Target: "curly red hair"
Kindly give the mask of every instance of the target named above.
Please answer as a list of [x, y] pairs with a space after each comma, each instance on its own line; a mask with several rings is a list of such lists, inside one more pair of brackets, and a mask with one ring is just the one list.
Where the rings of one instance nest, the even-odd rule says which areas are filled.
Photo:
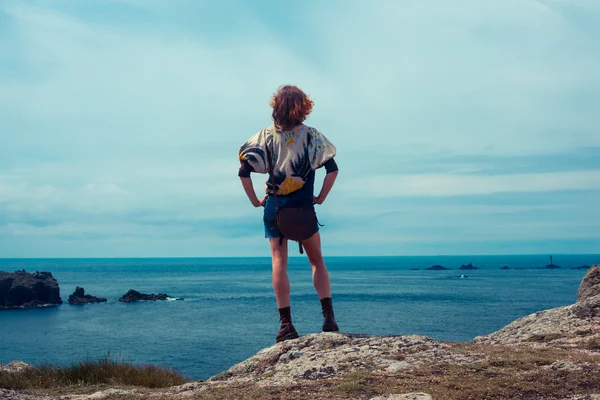
[[280, 87], [276, 93], [271, 98], [270, 104], [273, 109], [272, 116], [276, 129], [280, 131], [284, 130], [288, 130], [303, 122], [312, 111], [314, 103], [301, 89], [296, 86], [290, 85], [285, 85]]

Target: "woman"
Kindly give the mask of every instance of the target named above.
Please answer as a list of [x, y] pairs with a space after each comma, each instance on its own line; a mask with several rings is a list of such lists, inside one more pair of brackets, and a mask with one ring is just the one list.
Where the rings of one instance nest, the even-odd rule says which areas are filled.
[[[313, 109], [313, 102], [302, 90], [295, 86], [287, 85], [282, 87], [272, 96], [271, 103], [274, 124], [251, 137], [239, 150], [239, 157], [241, 164], [238, 174], [248, 198], [255, 207], [264, 207], [265, 237], [269, 239], [272, 258], [272, 280], [280, 317], [281, 326], [276, 336], [276, 342], [297, 338], [298, 334], [292, 323], [290, 307], [290, 285], [287, 273], [288, 251], [288, 241], [279, 230], [276, 223], [276, 204], [279, 208], [304, 206], [312, 207], [316, 204], [323, 204], [337, 177], [338, 169], [334, 159], [336, 148], [324, 135], [314, 128], [304, 125], [303, 122]], [[314, 235], [300, 244], [305, 250], [312, 268], [313, 282], [320, 299], [324, 318], [323, 331], [339, 331], [334, 317], [329, 276], [323, 259], [318, 224], [314, 223]], [[256, 195], [250, 176], [250, 172], [269, 173], [270, 177], [266, 184], [267, 195], [260, 201]], [[314, 188], [315, 170], [324, 166], [327, 173], [321, 190], [318, 196], [313, 195]]]

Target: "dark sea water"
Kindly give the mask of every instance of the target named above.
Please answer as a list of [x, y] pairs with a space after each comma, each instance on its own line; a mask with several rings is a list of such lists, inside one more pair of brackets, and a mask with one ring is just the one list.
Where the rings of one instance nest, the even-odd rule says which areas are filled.
[[[20, 360], [30, 363], [50, 362], [63, 364], [89, 357], [111, 356], [139, 363], [154, 363], [174, 368], [194, 379], [205, 379], [273, 344], [278, 327], [278, 313], [271, 285], [270, 260], [263, 258], [198, 259], [0, 259], [0, 270], [50, 271], [58, 279], [64, 304], [54, 308], [4, 311], [0, 312], [0, 362]], [[586, 271], [571, 268], [600, 262], [600, 255], [554, 255], [554, 263], [564, 267], [558, 270], [534, 269], [548, 263], [547, 256], [374, 257], [326, 258], [331, 276], [336, 316], [342, 332], [378, 334], [418, 334], [449, 341], [465, 341], [497, 330], [516, 319], [539, 310], [570, 304], [576, 301], [577, 288]], [[321, 331], [320, 303], [312, 285], [310, 268], [305, 258], [290, 258], [289, 272], [292, 288], [292, 311], [295, 326], [301, 335]], [[150, 302], [127, 304], [116, 301], [130, 288], [147, 293], [165, 293], [177, 297], [184, 297], [186, 301]], [[89, 294], [108, 298], [107, 303], [78, 306], [67, 305], [66, 300], [77, 285], [83, 286]], [[411, 268], [427, 268], [435, 263], [456, 269], [448, 271], [412, 271]], [[482, 269], [474, 271], [457, 271], [458, 266], [471, 262]], [[503, 265], [523, 269], [500, 270]]]

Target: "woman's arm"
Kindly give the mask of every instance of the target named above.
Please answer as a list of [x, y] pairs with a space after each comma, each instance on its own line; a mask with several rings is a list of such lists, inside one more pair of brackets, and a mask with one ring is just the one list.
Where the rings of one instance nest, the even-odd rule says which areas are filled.
[[322, 188], [318, 196], [314, 198], [314, 202], [319, 205], [323, 203], [331, 190], [338, 175], [338, 170], [333, 172], [327, 173], [325, 178], [323, 184]]
[[255, 192], [253, 184], [251, 177], [240, 177], [244, 190], [250, 201], [254, 207], [260, 207], [264, 205], [268, 196], [267, 195], [261, 200], [259, 200]]
[[253, 168], [247, 161], [242, 161], [238, 172], [238, 176], [240, 177], [243, 187], [248, 197], [252, 204], [256, 207], [264, 206], [267, 196], [264, 197], [263, 200], [259, 200], [256, 195], [251, 177], [251, 172], [255, 172]]

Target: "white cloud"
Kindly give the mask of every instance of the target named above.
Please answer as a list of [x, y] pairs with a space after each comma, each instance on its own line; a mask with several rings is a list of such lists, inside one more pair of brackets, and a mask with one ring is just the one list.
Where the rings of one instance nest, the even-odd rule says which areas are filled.
[[[85, 8], [101, 3], [44, 2], [6, 2], [0, 5], [0, 18], [8, 22], [0, 27], [0, 209], [0, 220], [9, 221], [4, 235], [57, 237], [78, 232], [99, 235], [120, 232], [133, 236], [152, 230], [134, 218], [144, 213], [162, 221], [202, 221], [228, 217], [255, 218], [235, 176], [237, 147], [254, 132], [270, 123], [269, 96], [281, 83], [297, 83], [314, 96], [317, 105], [310, 121], [336, 142], [341, 174], [330, 201], [359, 201], [364, 192], [370, 197], [445, 196], [600, 189], [599, 169], [545, 173], [476, 175], [478, 166], [457, 161], [445, 171], [433, 173], [402, 173], [400, 160], [414, 160], [414, 168], [439, 165], [438, 158], [464, 154], [505, 156], [568, 153], [574, 149], [600, 145], [600, 56], [595, 38], [600, 30], [579, 23], [578, 14], [600, 24], [600, 10], [595, 1], [529, 0], [441, 2], [343, 1], [308, 4], [283, 23], [273, 20], [271, 12], [285, 12], [283, 3], [265, 13], [257, 3], [240, 1], [228, 15], [235, 21], [219, 32], [219, 24], [193, 24], [194, 18], [223, 19], [219, 4], [205, 3], [206, 12], [198, 13], [198, 2], [163, 3], [131, 0], [101, 4], [119, 11], [142, 10], [123, 20], [106, 20]], [[158, 237], [190, 232], [178, 226], [154, 230], [153, 247], [167, 249]], [[27, 219], [53, 221], [45, 227], [27, 225]], [[255, 178], [256, 191], [262, 191], [265, 176]], [[382, 225], [382, 236], [389, 236], [390, 227]], [[250, 246], [241, 239], [235, 239], [240, 246]]]
[[474, 195], [514, 192], [543, 192], [550, 191], [595, 189], [600, 190], [600, 171], [578, 171], [576, 172], [544, 173], [529, 174], [531, 173], [499, 175], [469, 175], [435, 174], [387, 175], [377, 175], [367, 178], [361, 178], [345, 185], [341, 190], [346, 194], [361, 193], [364, 197], [411, 196], [449, 196]]

